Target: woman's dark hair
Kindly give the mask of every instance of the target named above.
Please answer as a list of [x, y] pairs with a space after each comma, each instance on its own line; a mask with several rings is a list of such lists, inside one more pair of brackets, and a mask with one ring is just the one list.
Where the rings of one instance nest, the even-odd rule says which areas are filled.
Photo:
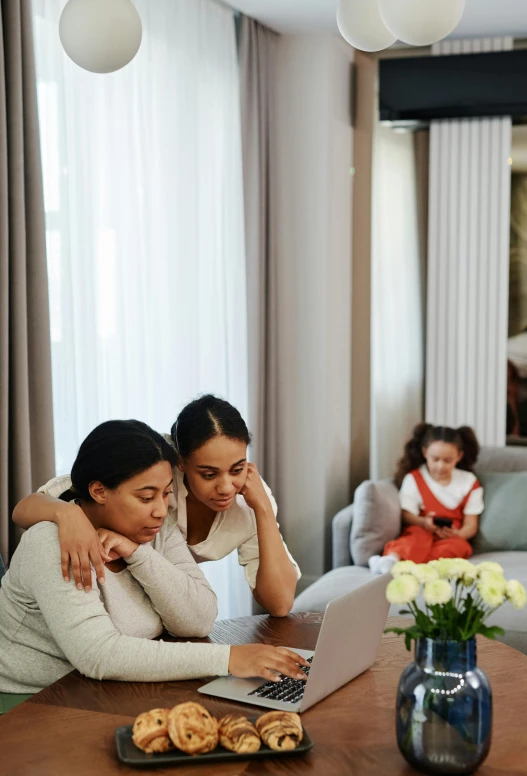
[[171, 429], [171, 437], [179, 456], [183, 459], [187, 459], [197, 450], [214, 437], [223, 436], [240, 441], [249, 446], [251, 437], [244, 420], [238, 410], [228, 402], [211, 394], [207, 394], [196, 399], [184, 407]]
[[397, 469], [394, 479], [396, 486], [400, 488], [405, 475], [421, 466], [425, 461], [422, 451], [435, 441], [441, 441], [455, 445], [463, 455], [456, 468], [468, 471], [472, 471], [479, 455], [480, 447], [473, 429], [465, 425], [456, 429], [444, 426], [434, 426], [430, 424], [422, 423], [415, 427], [411, 439], [406, 443], [403, 456], [398, 463]]
[[136, 420], [112, 420], [100, 424], [85, 438], [80, 447], [71, 471], [72, 488], [61, 495], [61, 500], [68, 501], [78, 498], [88, 501], [92, 500], [89, 490], [90, 483], [98, 481], [108, 488], [114, 489], [124, 482], [162, 461], [168, 461], [173, 467], [177, 462], [177, 454], [171, 445], [158, 433], [145, 424]]

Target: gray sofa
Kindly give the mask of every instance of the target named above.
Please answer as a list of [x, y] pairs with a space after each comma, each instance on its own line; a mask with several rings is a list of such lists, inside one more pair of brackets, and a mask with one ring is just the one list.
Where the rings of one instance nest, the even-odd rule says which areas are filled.
[[[300, 594], [295, 601], [293, 611], [323, 611], [329, 601], [359, 587], [373, 578], [366, 564], [369, 556], [381, 552], [385, 542], [399, 534], [400, 528], [400, 514], [397, 491], [390, 480], [377, 483], [365, 482], [356, 490], [354, 503], [337, 514], [333, 520], [333, 569]], [[518, 579], [527, 587], [527, 448], [516, 447], [496, 448], [488, 447], [482, 449], [476, 469], [484, 488], [485, 510], [480, 521], [480, 531], [474, 541], [474, 563], [489, 560], [497, 561], [503, 566], [506, 577]], [[527, 609], [518, 611], [506, 603], [494, 616], [490, 623], [504, 627], [506, 634], [501, 640], [527, 655]], [[398, 615], [398, 607], [392, 607], [389, 614]]]

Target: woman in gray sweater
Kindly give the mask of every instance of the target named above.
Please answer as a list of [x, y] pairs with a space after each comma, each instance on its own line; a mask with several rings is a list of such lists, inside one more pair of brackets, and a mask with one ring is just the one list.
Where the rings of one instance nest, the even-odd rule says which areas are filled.
[[295, 678], [305, 678], [298, 665], [306, 665], [305, 660], [292, 651], [263, 645], [231, 646], [211, 644], [172, 643], [156, 640], [165, 630], [180, 637], [205, 637], [212, 629], [217, 613], [217, 598], [192, 556], [175, 521], [167, 517], [176, 453], [163, 437], [138, 420], [104, 422], [90, 433], [82, 444], [72, 470], [72, 488], [60, 498], [76, 501], [110, 550], [105, 584], [100, 584], [93, 575], [91, 592], [79, 590], [72, 580], [65, 585], [61, 568], [61, 555], [56, 524], [42, 521], [25, 532], [0, 589], [0, 693], [35, 693], [75, 668], [90, 678], [132, 681], [166, 681], [219, 675], [254, 676], [277, 680], [276, 671]]

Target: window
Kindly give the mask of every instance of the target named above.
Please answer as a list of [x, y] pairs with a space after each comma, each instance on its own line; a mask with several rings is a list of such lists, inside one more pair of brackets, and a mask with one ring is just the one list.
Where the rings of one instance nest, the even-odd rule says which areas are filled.
[[[69, 471], [80, 442], [95, 425], [109, 418], [137, 418], [166, 433], [184, 404], [202, 391], [223, 395], [247, 415], [246, 308], [239, 90], [235, 29], [232, 11], [209, 0], [134, 0], [143, 22], [143, 41], [137, 57], [127, 68], [110, 75], [91, 74], [74, 65], [63, 52], [58, 36], [58, 23], [64, 0], [33, 0], [35, 41], [47, 227], [57, 474]], [[230, 609], [221, 614], [247, 613]]]

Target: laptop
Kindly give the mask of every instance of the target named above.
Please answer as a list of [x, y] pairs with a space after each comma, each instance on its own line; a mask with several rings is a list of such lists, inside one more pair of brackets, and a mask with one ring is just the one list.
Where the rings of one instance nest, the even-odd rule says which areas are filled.
[[218, 678], [199, 688], [200, 693], [240, 702], [286, 711], [303, 712], [371, 667], [375, 661], [387, 618], [389, 606], [385, 593], [391, 574], [385, 574], [357, 589], [330, 602], [326, 608], [315, 651], [299, 649], [292, 645], [288, 647], [307, 659], [311, 666], [302, 668], [308, 678], [304, 681], [284, 677], [281, 682], [266, 682], [260, 678], [242, 679], [231, 676]]

